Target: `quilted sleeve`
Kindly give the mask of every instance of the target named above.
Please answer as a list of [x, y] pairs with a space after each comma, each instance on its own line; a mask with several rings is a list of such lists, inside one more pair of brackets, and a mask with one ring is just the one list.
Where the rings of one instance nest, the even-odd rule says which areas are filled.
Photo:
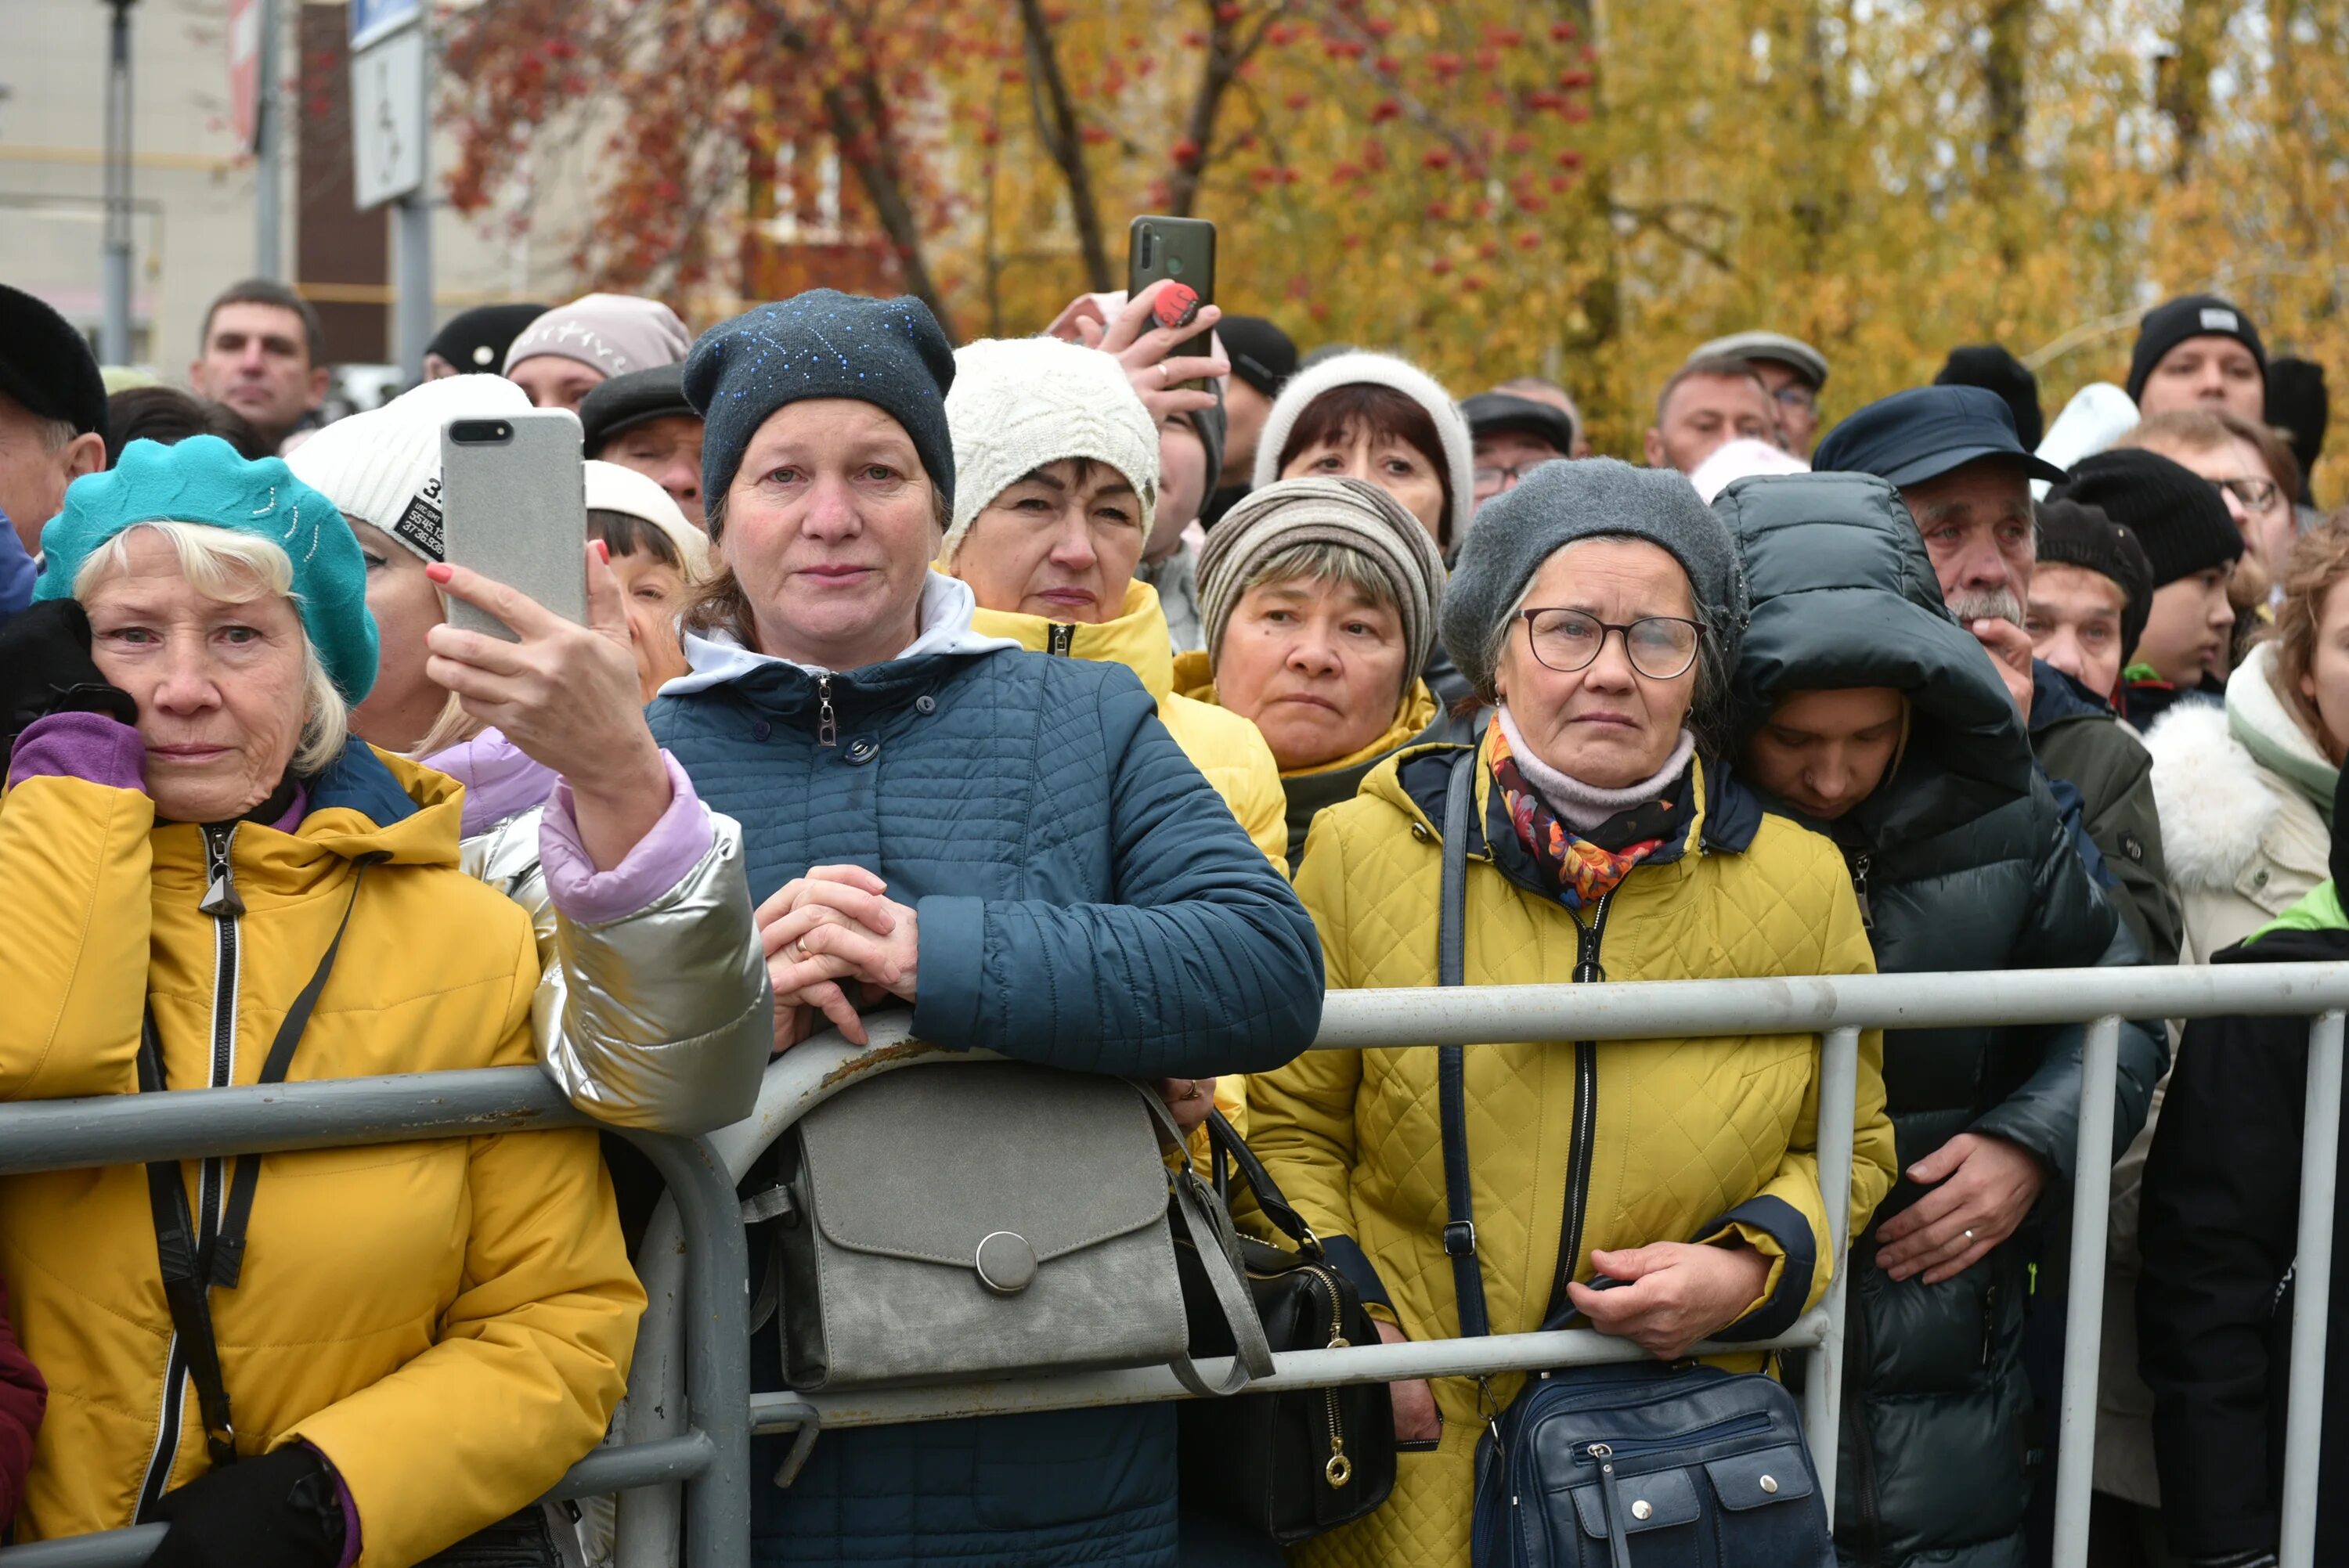
[[[1821, 1088], [1816, 1068], [1779, 1168], [1760, 1191], [1705, 1227], [1699, 1242], [1743, 1241], [1772, 1260], [1762, 1296], [1716, 1338], [1727, 1341], [1768, 1339], [1785, 1333], [1801, 1313], [1819, 1303], [1837, 1264], [1821, 1193], [1817, 1139]], [[1858, 1235], [1898, 1174], [1893, 1132], [1885, 1105], [1881, 1031], [1868, 1030], [1859, 1039], [1848, 1235]], [[1873, 974], [1875, 962], [1853, 893], [1838, 869], [1823, 880], [1824, 908], [1802, 926], [1818, 930], [1820, 940], [1811, 974]]]
[[[1278, 1187], [1324, 1244], [1332, 1262], [1347, 1274], [1374, 1316], [1394, 1322], [1385, 1288], [1361, 1246], [1350, 1199], [1350, 1178], [1357, 1162], [1355, 1101], [1361, 1078], [1361, 1052], [1309, 1051], [1280, 1069], [1248, 1078], [1248, 1141]], [[1326, 814], [1314, 820], [1298, 874], [1298, 889], [1320, 938], [1333, 990], [1352, 985], [1348, 937], [1343, 837]]]
[[1097, 704], [1108, 779], [1110, 896], [1105, 902], [1071, 904], [935, 894], [919, 899], [916, 1032], [950, 1048], [983, 1048], [1047, 1065], [1150, 1078], [1263, 1071], [1286, 1062], [1311, 1040], [1319, 1022], [1323, 965], [1312, 925], [1288, 882], [1164, 728], [1148, 695], [1128, 670], [1095, 665], [1098, 678], [1055, 695]]

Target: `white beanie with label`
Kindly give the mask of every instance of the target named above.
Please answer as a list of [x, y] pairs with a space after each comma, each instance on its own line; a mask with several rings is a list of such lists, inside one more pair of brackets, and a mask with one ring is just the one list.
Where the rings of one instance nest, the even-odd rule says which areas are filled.
[[378, 527], [429, 562], [443, 561], [440, 454], [441, 428], [450, 419], [496, 417], [530, 411], [530, 398], [517, 385], [497, 375], [468, 375], [427, 381], [378, 408], [336, 420], [311, 435], [285, 459], [296, 477], [326, 495], [347, 518]]
[[1439, 541], [1448, 553], [1459, 550], [1474, 511], [1473, 441], [1465, 420], [1448, 391], [1428, 373], [1393, 355], [1353, 349], [1312, 363], [1289, 378], [1273, 402], [1258, 440], [1252, 488], [1261, 488], [1279, 480], [1281, 453], [1301, 416], [1321, 395], [1347, 386], [1369, 385], [1385, 387], [1410, 398], [1425, 409], [1437, 435], [1451, 499]]
[[955, 351], [955, 377], [944, 400], [954, 449], [955, 500], [939, 561], [949, 563], [978, 513], [1006, 490], [1038, 469], [1075, 458], [1102, 462], [1123, 475], [1139, 499], [1144, 538], [1154, 524], [1159, 474], [1158, 430], [1119, 361], [1109, 354], [1048, 337], [979, 340]]

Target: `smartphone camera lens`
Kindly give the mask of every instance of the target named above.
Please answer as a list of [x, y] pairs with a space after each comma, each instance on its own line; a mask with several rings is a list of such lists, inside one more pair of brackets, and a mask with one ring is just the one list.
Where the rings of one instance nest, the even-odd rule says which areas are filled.
[[449, 433], [451, 439], [460, 444], [500, 444], [511, 439], [513, 428], [507, 420], [453, 420], [449, 427]]
[[1166, 265], [1166, 269], [1169, 275], [1178, 277], [1183, 273], [1184, 266], [1182, 259], [1178, 256], [1169, 256]]

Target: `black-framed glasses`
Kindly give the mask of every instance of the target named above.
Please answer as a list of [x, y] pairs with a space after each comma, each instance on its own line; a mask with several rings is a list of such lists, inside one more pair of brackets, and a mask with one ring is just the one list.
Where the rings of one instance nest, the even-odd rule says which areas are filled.
[[2223, 491], [2230, 494], [2249, 511], [2262, 513], [2271, 509], [2282, 497], [2281, 488], [2272, 479], [2247, 478], [2219, 479], [2211, 481]]
[[1558, 455], [1554, 454], [1527, 461], [1512, 467], [1479, 466], [1472, 470], [1473, 482], [1477, 493], [1495, 491], [1516, 483], [1533, 469], [1543, 463], [1559, 460]]
[[1609, 634], [1620, 634], [1633, 670], [1651, 680], [1671, 680], [1685, 674], [1696, 660], [1700, 626], [1694, 620], [1660, 616], [1644, 617], [1629, 624], [1609, 624], [1582, 611], [1557, 607], [1526, 609], [1520, 613], [1528, 628], [1529, 647], [1539, 663], [1561, 674], [1584, 670], [1596, 661]]

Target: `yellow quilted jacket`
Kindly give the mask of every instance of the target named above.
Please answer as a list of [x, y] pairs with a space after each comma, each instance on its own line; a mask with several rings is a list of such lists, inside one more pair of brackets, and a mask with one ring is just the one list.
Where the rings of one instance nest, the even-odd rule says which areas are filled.
[[[169, 1086], [254, 1082], [284, 1012], [317, 965], [349, 903], [357, 857], [388, 856], [366, 873], [338, 957], [291, 1065], [295, 1081], [533, 1062], [530, 1013], [539, 969], [528, 914], [458, 869], [460, 788], [402, 759], [371, 752], [336, 763], [293, 833], [241, 822], [226, 845], [241, 915], [224, 923], [199, 911], [209, 878], [202, 829], [156, 823], [148, 796], [69, 777], [30, 777], [0, 799], [0, 952], [7, 954], [7, 1001], [0, 1008], [0, 1100], [134, 1092], [142, 1004], [152, 1006]], [[409, 1564], [530, 1502], [596, 1444], [621, 1394], [644, 1295], [629, 1267], [594, 1133], [564, 1130], [268, 1155], [262, 1161], [239, 1287], [212, 1291], [215, 1330], [242, 1452], [306, 1440], [331, 1460], [356, 1501], [367, 1568]], [[173, 1340], [143, 1169], [128, 1165], [0, 1180], [0, 1263], [26, 1346], [53, 1389], [16, 1532], [32, 1541], [130, 1524], [144, 1484], [180, 1486], [208, 1468], [193, 1389], [169, 1377]], [[222, 1181], [228, 1162], [186, 1161], [183, 1170], [196, 1214], [202, 1183]]]
[[[1811, 1037], [1771, 1034], [1596, 1046], [1588, 1187], [1576, 1278], [1590, 1276], [1588, 1251], [1737, 1235], [1773, 1259], [1764, 1295], [1726, 1336], [1769, 1337], [1822, 1295], [1832, 1267], [1816, 1179], [1817, 1042]], [[1313, 1053], [1250, 1081], [1251, 1144], [1293, 1206], [1387, 1301], [1371, 1309], [1418, 1339], [1459, 1334], [1451, 1264], [1441, 1245], [1446, 1213], [1433, 1048]], [[1869, 973], [1874, 963], [1843, 863], [1828, 840], [1758, 810], [1742, 790], [1709, 794], [1699, 769], [1700, 810], [1678, 852], [1635, 868], [1611, 900], [1599, 957], [1608, 981]], [[1436, 984], [1441, 799], [1452, 767], [1470, 764], [1465, 748], [1408, 750], [1374, 769], [1356, 799], [1323, 811], [1313, 824], [1296, 884], [1319, 931], [1331, 987], [1428, 986]], [[1556, 1040], [1475, 1047], [1464, 1053], [1469, 1147], [1480, 1255], [1494, 1333], [1532, 1330], [1543, 1321], [1561, 1247], [1577, 1115], [1578, 1049]], [[1309, 1542], [1293, 1555], [1303, 1564], [1428, 1568], [1466, 1564], [1477, 1419], [1473, 1379], [1436, 1380], [1444, 1432], [1433, 1451], [1404, 1451], [1392, 1500], [1370, 1518]], [[1511, 880], [1476, 830], [1469, 846], [1464, 976], [1468, 984], [1570, 983], [1579, 956], [1576, 918], [1557, 903]], [[1878, 1035], [1863, 1038], [1851, 1222], [1855, 1234], [1894, 1179], [1894, 1143], [1883, 1106]], [[1477, 823], [1490, 820], [1491, 774], [1478, 748]], [[1492, 1380], [1505, 1404], [1523, 1379]], [[1746, 1371], [1763, 1364], [1759, 1354], [1722, 1363]]]
[[1030, 650], [1124, 665], [1133, 670], [1157, 704], [1158, 716], [1179, 747], [1226, 801], [1253, 841], [1285, 875], [1287, 869], [1286, 798], [1270, 748], [1249, 719], [1176, 692], [1171, 639], [1155, 589], [1138, 578], [1130, 583], [1119, 616], [1100, 624], [1054, 623], [1038, 615], [978, 609], [972, 624], [978, 634], [1011, 639]]

